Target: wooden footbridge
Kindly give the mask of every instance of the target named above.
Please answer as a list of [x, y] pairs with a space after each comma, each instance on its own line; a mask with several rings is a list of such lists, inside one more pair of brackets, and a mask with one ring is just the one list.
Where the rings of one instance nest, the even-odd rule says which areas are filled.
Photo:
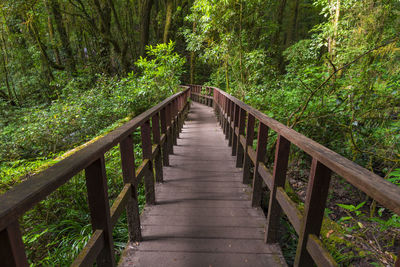
[[[0, 250], [1, 266], [28, 266], [18, 220], [27, 211], [81, 171], [85, 170], [88, 199], [93, 233], [88, 243], [75, 260], [72, 266], [116, 266], [112, 230], [121, 214], [126, 210], [128, 219], [129, 241], [119, 262], [120, 266], [287, 266], [278, 245], [281, 216], [285, 214], [299, 236], [294, 266], [337, 266], [335, 262], [324, 247], [320, 239], [320, 231], [332, 172], [339, 175], [387, 208], [400, 215], [400, 189], [378, 176], [272, 119], [217, 88], [190, 85], [183, 87], [181, 91], [95, 142], [19, 185], [0, 197]], [[295, 146], [312, 157], [312, 161], [304, 210], [300, 210], [284, 190], [290, 146]], [[104, 154], [113, 147], [120, 145], [123, 178], [125, 186], [110, 208], [108, 197]], [[140, 127], [143, 156], [142, 164], [135, 170], [132, 133]], [[268, 135], [274, 131], [277, 135], [274, 161], [270, 172], [266, 159]], [[142, 182], [145, 186], [146, 207], [140, 216], [137, 199], [137, 188]], [[261, 207], [264, 184], [269, 192], [268, 212], [265, 217]]]

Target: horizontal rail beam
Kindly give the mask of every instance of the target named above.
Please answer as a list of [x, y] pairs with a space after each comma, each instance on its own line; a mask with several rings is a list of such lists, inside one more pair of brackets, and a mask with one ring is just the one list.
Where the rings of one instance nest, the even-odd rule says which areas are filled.
[[115, 146], [162, 109], [171, 103], [180, 96], [185, 94], [190, 89], [186, 87], [186, 89], [169, 97], [157, 105], [151, 108], [115, 130], [52, 166], [11, 189], [4, 194], [0, 196], [0, 230], [4, 229], [12, 221], [20, 216], [46, 197], [81, 171], [87, 167], [110, 149]]
[[259, 122], [264, 124], [285, 138], [291, 143], [299, 148], [323, 164], [334, 172], [365, 193], [387, 208], [400, 215], [400, 188], [395, 186], [388, 181], [335, 152], [327, 148], [313, 140], [303, 135], [275, 120], [269, 117], [263, 113], [248, 105], [218, 88], [211, 87], [220, 94], [227, 98], [239, 107], [255, 117]]

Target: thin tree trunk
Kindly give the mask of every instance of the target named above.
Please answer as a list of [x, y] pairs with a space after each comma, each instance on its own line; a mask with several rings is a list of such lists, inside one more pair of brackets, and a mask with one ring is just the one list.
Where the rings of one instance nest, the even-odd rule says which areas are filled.
[[57, 31], [58, 31], [62, 46], [62, 49], [65, 54], [66, 58], [66, 66], [68, 71], [72, 73], [76, 72], [76, 66], [69, 39], [67, 33], [62, 16], [60, 12], [60, 6], [58, 2], [58, 0], [50, 0], [51, 7], [54, 18], [56, 25]]
[[300, 0], [295, 0], [295, 3], [293, 11], [292, 19], [291, 28], [289, 32], [286, 44], [286, 48], [287, 47], [293, 44], [297, 39], [297, 25], [299, 9], [300, 4]]
[[144, 57], [145, 55], [145, 48], [148, 44], [149, 42], [149, 38], [150, 18], [151, 11], [153, 4], [153, 0], [144, 0], [142, 1], [141, 20], [141, 28], [140, 49], [140, 56]]
[[56, 63], [59, 65], [61, 65], [62, 64], [60, 55], [56, 40], [54, 34], [54, 28], [52, 19], [51, 15], [52, 13], [50, 9], [49, 5], [47, 1], [45, 1], [45, 4], [48, 15], [48, 24], [49, 36], [53, 51], [54, 51]]
[[173, 0], [166, 0], [166, 16], [165, 25], [164, 29], [163, 42], [166, 43], [168, 42], [168, 35], [171, 23], [172, 17], [173, 4]]
[[[195, 52], [193, 51], [191, 51], [190, 56], [190, 83], [193, 84], [194, 84], [194, 77], [195, 61]], [[193, 28], [192, 29], [193, 33], [196, 32], [196, 23], [194, 20], [193, 24]]]
[[[11, 104], [14, 104], [18, 102], [18, 98], [16, 92], [15, 93], [15, 88], [11, 89], [9, 74], [8, 65], [8, 60], [7, 49], [4, 36], [2, 31], [1, 37], [2, 43], [2, 51], [3, 49], [2, 58], [3, 68], [5, 76], [5, 80], [8, 93], [8, 97]], [[13, 98], [13, 93], [14, 91], [14, 97]], [[15, 97], [15, 100], [14, 102], [14, 98]]]

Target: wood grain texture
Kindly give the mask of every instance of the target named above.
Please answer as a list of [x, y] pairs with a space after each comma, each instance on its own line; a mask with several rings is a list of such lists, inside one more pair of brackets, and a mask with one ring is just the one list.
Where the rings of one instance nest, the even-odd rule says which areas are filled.
[[174, 147], [175, 154], [170, 155], [170, 166], [164, 168], [164, 183], [156, 185], [157, 205], [151, 206], [146, 206], [141, 218], [143, 232], [143, 241], [136, 245], [132, 243], [128, 244], [119, 266], [211, 266], [268, 266], [286, 266], [279, 249], [274, 245], [266, 245], [263, 240], [266, 220], [261, 208], [251, 208], [250, 187], [242, 184], [242, 172], [235, 167], [235, 157], [231, 156], [231, 150], [225, 137], [220, 129], [212, 109], [204, 105], [193, 103], [189, 115], [178, 140], [178, 146]]
[[218, 88], [212, 87], [214, 93], [227, 98], [233, 102], [239, 107], [247, 112], [266, 125], [271, 129], [287, 139], [291, 143], [295, 145], [312, 157], [316, 159], [334, 172], [371, 197], [387, 208], [400, 215], [400, 188], [394, 185], [388, 181], [333, 151], [325, 147], [313, 140], [303, 135], [275, 120], [269, 117], [260, 111], [248, 105]]

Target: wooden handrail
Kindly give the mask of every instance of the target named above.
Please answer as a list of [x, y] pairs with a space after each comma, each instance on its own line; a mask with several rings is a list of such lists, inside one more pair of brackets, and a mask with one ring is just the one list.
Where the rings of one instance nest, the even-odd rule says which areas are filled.
[[[337, 266], [335, 262], [323, 246], [319, 238], [326, 201], [332, 172], [337, 174], [393, 212], [400, 215], [400, 188], [353, 162], [264, 114], [220, 89], [215, 87], [205, 87], [207, 94], [203, 95], [204, 89], [199, 85], [189, 85], [191, 89], [191, 94], [195, 96], [193, 100], [213, 106], [218, 115], [219, 121], [230, 146], [232, 146], [232, 155], [236, 156], [237, 167], [243, 167], [243, 182], [249, 182], [249, 176], [250, 162], [254, 166], [252, 200], [252, 206], [260, 206], [262, 179], [271, 191], [268, 211], [265, 241], [270, 244], [278, 241], [277, 237], [279, 225], [279, 219], [282, 212], [286, 214], [299, 236], [299, 240], [295, 260], [295, 266], [311, 266], [314, 262], [320, 266]], [[286, 179], [289, 151], [291, 143], [312, 157], [312, 163], [304, 212], [300, 211], [283, 189]], [[276, 147], [273, 173], [270, 172], [263, 162], [266, 152], [265, 150], [269, 129], [275, 131], [278, 136]], [[256, 152], [251, 146], [254, 138], [254, 118], [260, 125], [258, 132]], [[213, 99], [211, 105], [208, 101], [211, 94]]]
[[[155, 200], [153, 167], [155, 166], [157, 181], [162, 181], [161, 155], [168, 157], [172, 150], [166, 144], [172, 144], [182, 126], [182, 121], [189, 108], [188, 99], [190, 92], [188, 87], [183, 86], [182, 91], [175, 94], [106, 135], [52, 166], [11, 189], [0, 197], [0, 241], [1, 253], [7, 253], [7, 260], [1, 263], [7, 266], [28, 266], [18, 222], [18, 218], [81, 171], [85, 170], [91, 221], [94, 234], [73, 265], [77, 266], [91, 264], [96, 257], [98, 266], [115, 266], [112, 235], [112, 229], [123, 210], [127, 206], [128, 227], [131, 241], [141, 241], [139, 214], [137, 199], [137, 186], [139, 178], [144, 177], [147, 204], [154, 204]], [[110, 209], [108, 199], [104, 154], [116, 145], [120, 145], [123, 176], [125, 186]], [[132, 133], [139, 127], [141, 128], [143, 162], [135, 174]], [[168, 164], [167, 157], [164, 161], [164, 165]], [[150, 137], [152, 132], [154, 141]], [[153, 125], [149, 126], [151, 120]]]

